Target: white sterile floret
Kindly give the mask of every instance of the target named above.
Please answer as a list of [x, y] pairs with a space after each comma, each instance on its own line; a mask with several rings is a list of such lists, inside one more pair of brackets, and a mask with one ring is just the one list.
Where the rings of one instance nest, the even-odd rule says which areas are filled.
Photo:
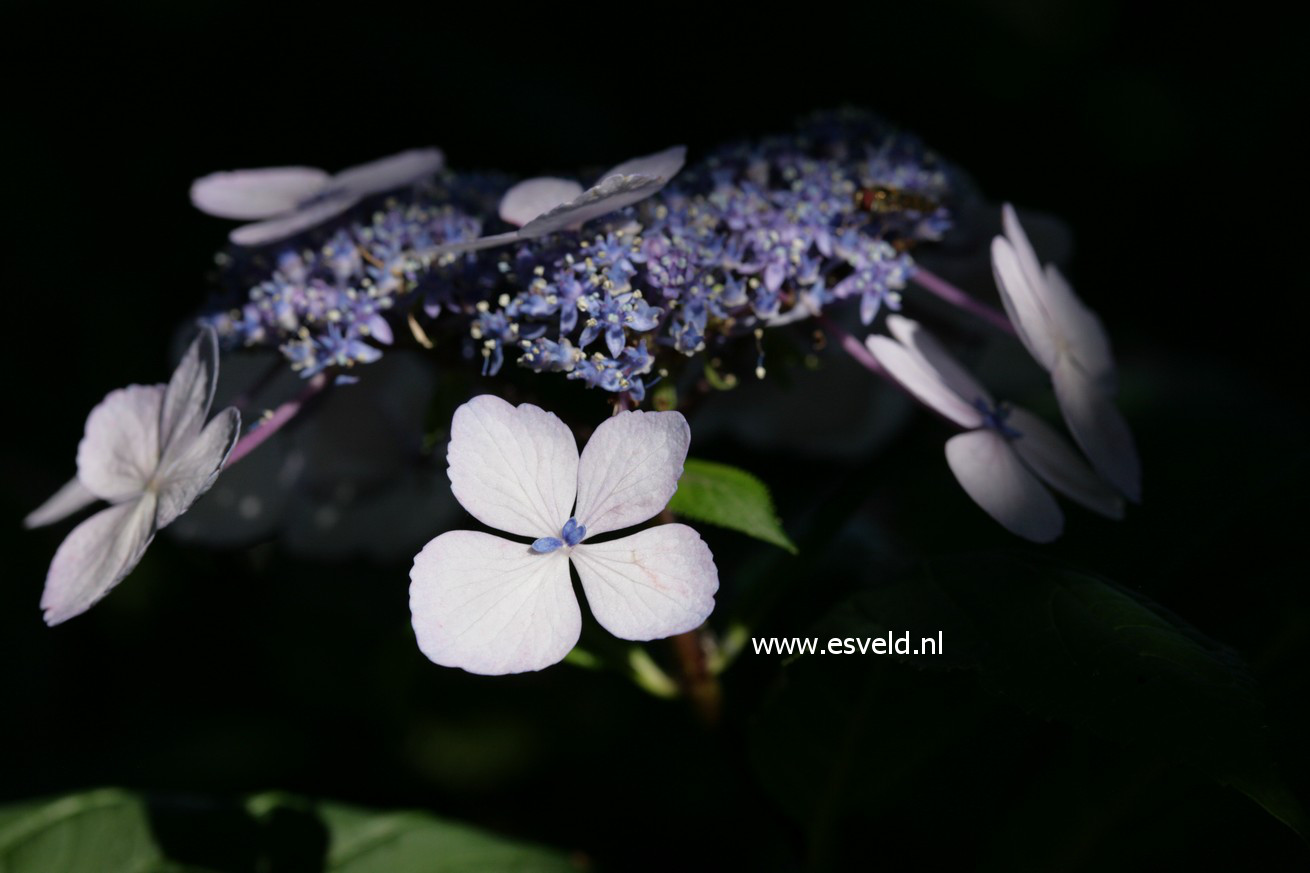
[[1081, 302], [1054, 264], [1043, 270], [1013, 208], [1007, 203], [1003, 209], [1004, 236], [993, 239], [991, 254], [994, 273], [1003, 303], [1021, 341], [1040, 365], [1050, 373], [1061, 411], [1071, 433], [1098, 473], [1131, 501], [1141, 499], [1140, 463], [1129, 428], [1113, 402], [1116, 385], [1115, 367], [1107, 336], [1097, 316]]
[[576, 229], [587, 221], [606, 215], [647, 198], [661, 190], [681, 169], [685, 162], [686, 150], [684, 146], [675, 146], [660, 152], [635, 158], [618, 165], [603, 174], [593, 187], [584, 190], [581, 185], [571, 180], [549, 177], [528, 179], [513, 186], [503, 195], [498, 212], [504, 222], [518, 226], [518, 230], [438, 247], [441, 253], [468, 252], [533, 239], [561, 230]]
[[1064, 516], [1044, 483], [1092, 510], [1113, 519], [1122, 517], [1122, 501], [1081, 459], [1075, 449], [1036, 416], [1021, 408], [995, 403], [990, 395], [920, 324], [893, 314], [886, 323], [893, 336], [870, 336], [866, 346], [890, 375], [923, 403], [967, 431], [948, 440], [945, 451], [950, 468], [969, 496], [999, 523], [1017, 535], [1036, 542], [1048, 542], [1061, 535]]
[[485, 525], [534, 540], [528, 544], [481, 532], [451, 531], [432, 539], [415, 559], [411, 573], [410, 602], [413, 624], [421, 651], [436, 663], [484, 675], [536, 671], [562, 660], [578, 641], [582, 615], [570, 581], [570, 563], [575, 566], [594, 617], [611, 633], [628, 640], [656, 639], [691, 630], [703, 623], [712, 610], [719, 580], [711, 552], [693, 529], [683, 524], [666, 524], [597, 544], [586, 538], [640, 524], [662, 511], [677, 488], [691, 436], [685, 419], [677, 412], [622, 412], [599, 425], [579, 457], [572, 431], [556, 416], [530, 404], [515, 406], [493, 395], [478, 395], [455, 412], [447, 459], [454, 496], [468, 512]]
[[239, 170], [214, 173], [193, 181], [190, 194], [193, 205], [210, 215], [253, 222], [234, 229], [229, 236], [232, 243], [247, 246], [256, 246], [278, 241], [327, 221], [345, 211], [365, 197], [414, 183], [440, 170], [444, 164], [443, 153], [434, 147], [407, 151], [346, 169], [334, 175], [318, 168], [304, 167], [281, 167]]
[[206, 327], [183, 356], [168, 385], [134, 385], [110, 393], [90, 414], [77, 454], [77, 477], [24, 520], [28, 528], [53, 523], [100, 499], [112, 504], [78, 525], [58, 548], [49, 570], [41, 602], [46, 624], [58, 624], [87, 610], [104, 596], [135, 567], [156, 532], [174, 520], [210, 487], [240, 434], [240, 415], [235, 408], [225, 409], [206, 424], [218, 374], [217, 339], [212, 329]]

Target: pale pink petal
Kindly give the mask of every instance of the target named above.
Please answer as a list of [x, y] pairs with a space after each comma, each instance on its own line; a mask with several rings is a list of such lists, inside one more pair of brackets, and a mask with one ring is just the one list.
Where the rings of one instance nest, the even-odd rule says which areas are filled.
[[1021, 462], [1004, 437], [989, 428], [960, 434], [946, 442], [946, 455], [950, 468], [965, 491], [985, 511], [1010, 532], [1040, 544], [1058, 538], [1063, 528], [1063, 516], [1053, 496]]
[[538, 670], [561, 661], [577, 642], [581, 627], [580, 609], [571, 584], [568, 559], [561, 549], [547, 554], [534, 553], [529, 546], [480, 532], [450, 531], [430, 541], [416, 557], [411, 571], [410, 602], [412, 621], [420, 649], [432, 662], [481, 674], [494, 675]]
[[294, 210], [298, 204], [321, 192], [329, 182], [330, 175], [321, 169], [305, 167], [278, 167], [214, 173], [194, 181], [189, 192], [194, 207], [211, 215], [238, 220], [253, 220], [267, 218]]
[[550, 177], [539, 177], [525, 180], [511, 187], [503, 196], [499, 205], [499, 215], [502, 220], [516, 226], [521, 226], [554, 208], [571, 201], [583, 193], [583, 188], [577, 181]]
[[434, 247], [433, 251], [435, 255], [458, 254], [482, 250], [512, 243], [522, 240], [521, 231], [512, 231], [503, 233], [481, 237], [475, 239], [449, 243]]
[[658, 192], [668, 181], [663, 178], [637, 175], [633, 176], [610, 176], [572, 200], [556, 207], [530, 221], [521, 228], [517, 235], [519, 239], [531, 239], [561, 230], [579, 226], [589, 220], [603, 216], [645, 199]]
[[346, 169], [336, 174], [332, 179], [332, 187], [349, 191], [361, 197], [402, 187], [419, 181], [441, 170], [444, 165], [444, 154], [438, 149], [432, 148], [410, 150]]
[[78, 478], [89, 491], [101, 499], [117, 502], [140, 495], [156, 472], [160, 456], [158, 439], [160, 415], [165, 385], [133, 385], [112, 392], [90, 412], [77, 454]]
[[1045, 304], [1069, 354], [1073, 356], [1083, 370], [1107, 391], [1114, 393], [1116, 380], [1115, 367], [1108, 337], [1098, 317], [1079, 300], [1069, 283], [1053, 264], [1048, 264], [1045, 273]]
[[1016, 210], [1010, 203], [1004, 203], [1002, 211], [1002, 221], [1003, 231], [1014, 252], [1017, 264], [1029, 285], [1040, 292], [1045, 279], [1039, 260], [1031, 243], [1019, 220]]
[[1004, 308], [1020, 339], [1033, 357], [1048, 371], [1054, 368], [1058, 347], [1054, 334], [1054, 328], [1043, 306], [1044, 281], [1039, 275], [1038, 284], [1034, 285], [1020, 264], [1019, 257], [1011, 243], [1003, 237], [994, 237], [991, 248], [993, 272]]
[[579, 458], [573, 433], [558, 417], [531, 404], [514, 406], [494, 395], [478, 395], [455, 411], [447, 457], [453, 493], [462, 506], [485, 525], [527, 537], [557, 536], [563, 524], [569, 519], [577, 490]]
[[187, 445], [196, 438], [205, 422], [216, 387], [218, 371], [217, 337], [212, 327], [204, 326], [189, 347], [173, 373], [163, 398], [159, 424], [160, 455], [166, 464], [171, 453]]
[[588, 536], [628, 527], [644, 522], [665, 508], [676, 490], [690, 442], [690, 430], [684, 417], [678, 412], [625, 411], [609, 418], [597, 428], [582, 452], [578, 473], [577, 521], [586, 527]]
[[1052, 375], [1056, 395], [1061, 411], [1070, 431], [1096, 471], [1129, 500], [1136, 502], [1141, 498], [1140, 463], [1130, 430], [1111, 397], [1067, 356], [1061, 358]]
[[615, 636], [629, 640], [651, 640], [670, 636], [699, 627], [713, 611], [719, 576], [710, 550], [693, 529], [679, 523], [655, 526], [623, 538], [602, 543], [584, 542], [573, 549], [572, 556], [591, 610], [597, 621]]
[[156, 525], [160, 530], [187, 510], [212, 484], [240, 435], [240, 415], [236, 408], [230, 407], [221, 411], [173, 457], [160, 470], [158, 486], [159, 504]]
[[1072, 354], [1080, 367], [1107, 390], [1113, 391], [1115, 379], [1114, 364], [1107, 335], [1096, 315], [1081, 302], [1070, 285], [1054, 264], [1048, 264], [1044, 271], [1012, 205], [1003, 206], [1003, 225], [1011, 256], [1005, 256], [998, 261], [995, 242], [993, 246], [993, 262], [1005, 306], [1023, 341], [1035, 358], [1048, 370], [1054, 370], [1056, 354]]
[[631, 159], [613, 167], [601, 176], [599, 181], [616, 176], [643, 176], [662, 179], [666, 182], [674, 177], [684, 166], [686, 157], [686, 147], [679, 145], [659, 152]]
[[265, 221], [241, 226], [230, 232], [229, 238], [232, 243], [243, 246], [259, 246], [282, 240], [323, 223], [341, 214], [358, 202], [359, 195], [342, 192], [291, 213]]
[[40, 604], [47, 624], [53, 626], [84, 612], [101, 599], [136, 566], [154, 534], [155, 500], [150, 493], [137, 499], [104, 509], [78, 525], [61, 544], [50, 566]]
[[1122, 498], [1101, 479], [1087, 464], [1073, 446], [1042, 420], [1026, 410], [1015, 406], [1010, 412], [1006, 423], [1022, 435], [1010, 441], [1010, 446], [1027, 466], [1051, 487], [1095, 512], [1110, 518], [1119, 519], [1123, 517], [1124, 505]]
[[75, 476], [39, 507], [26, 516], [23, 523], [29, 529], [54, 523], [68, 517], [99, 499], [83, 485]]
[[985, 387], [979, 382], [941, 345], [939, 341], [917, 322], [899, 315], [893, 314], [887, 318], [887, 328], [902, 344], [920, 357], [940, 378], [943, 383], [960, 398], [971, 404], [980, 399], [991, 405], [992, 397]]
[[949, 388], [939, 373], [932, 369], [923, 358], [888, 336], [874, 335], [867, 338], [866, 345], [881, 366], [901, 385], [923, 403], [946, 418], [966, 428], [980, 427], [983, 420], [980, 411]]

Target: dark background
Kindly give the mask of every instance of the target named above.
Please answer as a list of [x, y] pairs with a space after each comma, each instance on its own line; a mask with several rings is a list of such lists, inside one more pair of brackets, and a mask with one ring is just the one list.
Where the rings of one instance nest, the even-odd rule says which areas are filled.
[[[410, 805], [588, 854], [611, 869], [694, 867], [721, 858], [784, 869], [815, 859], [814, 833], [795, 821], [748, 754], [757, 708], [778, 685], [777, 660], [747, 657], [725, 678], [729, 718], [709, 733], [681, 706], [648, 699], [618, 678], [561, 667], [537, 675], [488, 681], [428, 665], [408, 634], [404, 567], [305, 564], [269, 548], [252, 556], [184, 548], [163, 536], [130, 580], [91, 613], [51, 632], [35, 609], [46, 565], [65, 529], [22, 534], [18, 519], [69, 477], [86, 412], [112, 387], [166, 377], [170, 336], [199, 303], [226, 225], [192, 211], [185, 196], [190, 179], [217, 169], [297, 163], [337, 168], [419, 144], [441, 145], [452, 167], [534, 171], [604, 164], [680, 141], [696, 154], [728, 138], [786, 130], [801, 112], [848, 103], [871, 108], [908, 127], [972, 173], [986, 194], [1061, 215], [1076, 234], [1071, 279], [1112, 330], [1145, 463], [1147, 502], [1118, 527], [1078, 514], [1058, 551], [1151, 596], [1243, 655], [1267, 699], [1288, 782], [1305, 789], [1310, 608], [1300, 555], [1306, 473], [1304, 380], [1299, 188], [1304, 149], [1290, 134], [1304, 107], [1294, 28], [1249, 6], [1223, 17], [1110, 3], [968, 3], [729, 9], [503, 12], [479, 22], [448, 6], [272, 13], [257, 4], [151, 4], [111, 11], [10, 8], [7, 84], [7, 423], [3, 440], [6, 583], [0, 587], [0, 684], [9, 702], [0, 724], [0, 801], [105, 784], [215, 795], [277, 788], [385, 807]], [[1135, 869], [1219, 859], [1239, 868], [1290, 868], [1304, 861], [1304, 844], [1244, 798], [1190, 771], [1139, 760], [1066, 727], [1001, 711], [965, 738], [975, 754], [925, 752], [922, 773], [834, 829], [835, 857], [975, 865]], [[909, 507], [889, 524], [905, 543], [917, 524], [950, 523], [964, 545], [998, 545], [1003, 535], [960, 499], [938, 459], [940, 433], [929, 425], [901, 458], [942, 497], [938, 507], [910, 480], [889, 476], [881, 500]], [[719, 445], [709, 453], [768, 474], [783, 510], [841, 477], [835, 465], [787, 465]], [[796, 559], [797, 592], [771, 632], [797, 635], [836, 600], [833, 573]], [[968, 707], [976, 691], [936, 680], [930, 705], [892, 697], [879, 714], [912, 721], [949, 700]], [[755, 548], [728, 534], [710, 534], [721, 565]], [[1052, 815], [1070, 830], [1043, 854]], [[873, 759], [913, 754], [893, 747], [861, 750]]]

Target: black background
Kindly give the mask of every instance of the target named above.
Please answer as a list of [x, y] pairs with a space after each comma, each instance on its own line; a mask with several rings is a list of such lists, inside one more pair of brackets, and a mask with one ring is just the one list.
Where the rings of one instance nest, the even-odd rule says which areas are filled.
[[[972, 173], [987, 195], [1060, 214], [1075, 231], [1074, 284], [1110, 327], [1126, 380], [1142, 375], [1134, 417], [1145, 461], [1147, 502], [1118, 529], [1090, 524], [1061, 548], [1141, 589], [1244, 654], [1262, 684], [1293, 782], [1304, 789], [1309, 602], [1300, 543], [1306, 479], [1300, 196], [1303, 148], [1290, 133], [1304, 111], [1295, 28], [1248, 6], [1222, 16], [1111, 3], [975, 3], [790, 7], [786, 9], [490, 10], [481, 21], [449, 6], [275, 12], [254, 4], [149, 4], [130, 9], [56, 10], [21, 4], [8, 13], [6, 240], [5, 582], [0, 593], [0, 801], [103, 784], [216, 794], [274, 787], [381, 806], [411, 805], [590, 854], [615, 869], [658, 868], [721, 857], [785, 868], [805, 858], [805, 836], [751, 776], [743, 751], [750, 712], [709, 737], [678, 706], [646, 701], [618, 680], [565, 668], [491, 683], [427, 665], [408, 637], [403, 568], [305, 566], [275, 555], [255, 574], [243, 558], [186, 550], [163, 537], [130, 581], [91, 614], [50, 632], [35, 609], [46, 565], [63, 532], [20, 533], [18, 519], [69, 477], [85, 414], [112, 387], [165, 377], [172, 331], [205, 298], [205, 276], [227, 225], [192, 211], [185, 196], [190, 179], [217, 169], [299, 163], [335, 169], [415, 145], [441, 145], [451, 166], [530, 172], [606, 163], [679, 141], [699, 152], [728, 138], [786, 130], [798, 113], [847, 103], [871, 108], [908, 127]], [[1133, 794], [1068, 787], [1069, 812], [1094, 821], [1066, 869], [1226, 858], [1241, 868], [1303, 861], [1299, 841], [1241, 797], [1184, 772], [1138, 782], [1147, 768], [1119, 764]], [[1074, 739], [1041, 725], [1025, 768], [993, 803], [986, 774], [948, 775], [936, 790], [961, 798], [925, 814], [880, 817], [851, 857], [981, 864], [994, 818], [1030, 815], [1022, 786]], [[777, 664], [743, 665], [728, 692], [750, 701], [767, 691]], [[783, 497], [805, 489], [805, 471], [766, 476]], [[1000, 536], [965, 512], [972, 540]], [[688, 859], [699, 835], [718, 848]]]

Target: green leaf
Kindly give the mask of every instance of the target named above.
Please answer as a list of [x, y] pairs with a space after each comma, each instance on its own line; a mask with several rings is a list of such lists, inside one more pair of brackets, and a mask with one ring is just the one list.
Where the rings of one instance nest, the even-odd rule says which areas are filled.
[[261, 794], [241, 803], [189, 798], [142, 796], [113, 788], [0, 808], [0, 873], [202, 873], [221, 869], [320, 870], [330, 873], [451, 873], [492, 870], [526, 873], [562, 873], [578, 869], [565, 854], [493, 835], [470, 826], [446, 821], [422, 812], [383, 813], [278, 794]]
[[145, 803], [140, 797], [119, 790], [107, 789], [0, 809], [0, 873], [44, 873], [49, 870], [64, 873], [108, 873], [131, 870], [140, 873], [188, 870], [168, 861], [154, 840]]
[[670, 510], [680, 516], [729, 528], [780, 547], [795, 555], [797, 550], [778, 521], [768, 490], [760, 480], [743, 470], [724, 464], [688, 458], [676, 492], [669, 505]]
[[425, 813], [407, 812], [381, 815], [347, 806], [321, 805], [319, 810], [331, 836], [326, 869], [332, 873], [454, 873], [489, 870], [523, 873], [559, 873], [578, 870], [566, 856], [530, 845], [504, 840], [467, 826], [443, 821]]
[[906, 659], [923, 668], [974, 667], [993, 692], [1033, 714], [1078, 725], [1104, 737], [1153, 755], [1190, 765], [1239, 790], [1304, 837], [1308, 833], [1304, 813], [1274, 767], [1263, 708], [1252, 677], [1236, 654], [1140, 596], [1094, 575], [1033, 558], [988, 556], [930, 562], [923, 577], [865, 591], [840, 610], [831, 627], [871, 636], [889, 631], [944, 629], [947, 660], [924, 657]]

